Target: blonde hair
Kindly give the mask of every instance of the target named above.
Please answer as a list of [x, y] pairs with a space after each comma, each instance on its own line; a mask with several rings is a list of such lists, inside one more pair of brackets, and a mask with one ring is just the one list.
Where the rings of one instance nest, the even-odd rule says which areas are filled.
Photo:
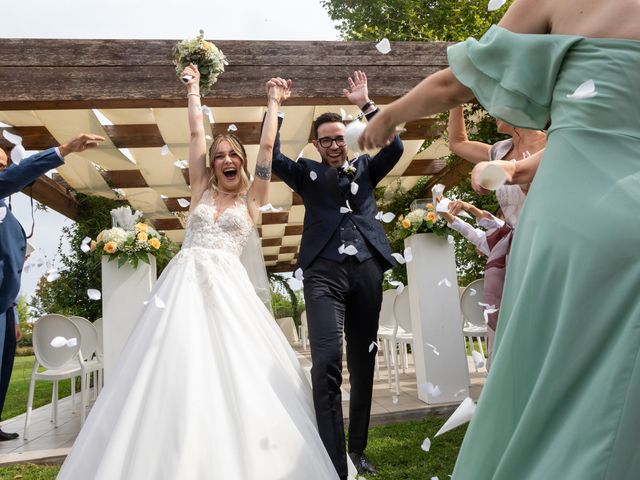
[[215, 190], [218, 188], [218, 182], [213, 165], [214, 161], [214, 154], [220, 143], [224, 141], [228, 142], [233, 150], [242, 159], [242, 167], [240, 172], [241, 180], [241, 186], [240, 190], [246, 192], [250, 186], [250, 176], [248, 172], [247, 155], [244, 147], [239, 139], [231, 133], [217, 134], [209, 148], [210, 168], [211, 173], [209, 183], [209, 187]]

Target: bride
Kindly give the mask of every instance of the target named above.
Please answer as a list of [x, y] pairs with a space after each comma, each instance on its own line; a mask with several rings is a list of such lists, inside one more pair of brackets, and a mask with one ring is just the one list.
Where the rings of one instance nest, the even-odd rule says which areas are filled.
[[193, 64], [182, 73], [193, 77], [187, 86], [190, 130], [189, 167], [192, 198], [183, 247], [161, 275], [112, 375], [95, 404], [59, 474], [57, 479], [92, 480], [152, 479], [157, 480], [327, 480], [339, 478], [317, 432], [310, 387], [294, 353], [255, 290], [239, 258], [255, 227], [260, 205], [266, 203], [271, 173], [272, 150], [276, 134], [278, 106], [290, 96], [291, 81], [275, 78], [267, 82], [268, 105], [253, 183], [249, 179], [246, 154], [241, 142], [231, 134], [217, 135], [210, 149], [211, 170], [206, 168], [206, 146], [199, 92], [199, 73]]

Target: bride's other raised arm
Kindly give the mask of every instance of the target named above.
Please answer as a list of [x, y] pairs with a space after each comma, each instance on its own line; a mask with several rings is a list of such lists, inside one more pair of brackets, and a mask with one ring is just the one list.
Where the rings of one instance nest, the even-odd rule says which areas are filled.
[[200, 75], [196, 66], [191, 64], [181, 73], [180, 77], [187, 75], [192, 77], [187, 84], [188, 114], [190, 132], [189, 155], [189, 177], [191, 189], [191, 209], [195, 207], [208, 187], [209, 181], [209, 174], [206, 167], [206, 143], [202, 109], [201, 105], [199, 83]]
[[254, 222], [257, 221], [258, 213], [258, 207], [267, 203], [269, 185], [271, 177], [271, 167], [273, 151], [278, 128], [278, 111], [282, 102], [289, 98], [292, 81], [283, 79], [279, 78], [273, 78], [266, 83], [266, 88], [268, 100], [268, 105], [261, 135], [260, 145], [257, 157], [254, 179], [248, 193], [249, 210]]

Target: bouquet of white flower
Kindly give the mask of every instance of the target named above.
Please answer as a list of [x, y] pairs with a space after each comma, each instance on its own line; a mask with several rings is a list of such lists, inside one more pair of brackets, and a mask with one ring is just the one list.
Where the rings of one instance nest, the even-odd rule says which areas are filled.
[[200, 91], [202, 95], [206, 95], [211, 89], [220, 74], [224, 72], [224, 68], [228, 63], [224, 54], [211, 42], [204, 40], [204, 31], [200, 29], [200, 34], [194, 39], [187, 39], [180, 42], [173, 48], [174, 63], [176, 66], [176, 74], [179, 76], [186, 67], [190, 64], [196, 65], [200, 74]]

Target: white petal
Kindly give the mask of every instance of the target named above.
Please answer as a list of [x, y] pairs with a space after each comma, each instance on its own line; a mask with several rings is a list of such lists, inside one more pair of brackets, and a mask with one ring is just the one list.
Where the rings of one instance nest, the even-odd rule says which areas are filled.
[[177, 201], [180, 207], [185, 208], [189, 206], [190, 204], [190, 203], [187, 199], [183, 198], [179, 198]]
[[382, 220], [383, 213], [384, 212], [378, 211], [375, 216], [374, 218], [379, 221]]
[[316, 180], [318, 176], [316, 172], [315, 171], [311, 171], [309, 174], [310, 177], [312, 181], [314, 181]]
[[14, 164], [19, 165], [23, 159], [27, 156], [26, 151], [22, 145], [16, 145], [11, 151], [11, 159]]
[[370, 354], [373, 350], [375, 348], [379, 349], [379, 348], [378, 344], [374, 341], [370, 344], [369, 348], [369, 352]]
[[273, 207], [273, 205], [269, 203], [259, 207], [259, 211], [264, 212], [280, 212], [284, 209]]
[[446, 277], [444, 278], [438, 282], [438, 286], [443, 286], [443, 285], [447, 287], [451, 287], [452, 285], [452, 284]]
[[179, 168], [188, 168], [188, 161], [186, 160], [178, 160], [174, 161], [174, 166], [178, 167]]
[[166, 196], [168, 195], [160, 194], [160, 198], [163, 199], [167, 199], [170, 197]]
[[83, 244], [87, 244], [91, 242], [91, 237], [84, 237], [81, 243]]
[[597, 93], [594, 81], [591, 78], [583, 83], [571, 94], [566, 95], [568, 98], [577, 99], [586, 99], [596, 97]]
[[376, 47], [379, 52], [383, 54], [388, 54], [391, 50], [390, 42], [387, 38], [383, 38], [381, 41], [376, 44]]
[[484, 367], [485, 363], [485, 360], [484, 356], [474, 349], [472, 352], [472, 358], [475, 364], [476, 368], [480, 369], [480, 368]]
[[506, 0], [490, 0], [488, 4], [488, 11], [493, 11], [497, 10], [503, 6], [506, 2]]
[[389, 223], [395, 218], [395, 214], [392, 212], [388, 212], [382, 215], [382, 221], [385, 223]]
[[478, 302], [478, 305], [485, 308], [495, 308], [495, 305], [489, 305], [488, 303]]
[[470, 296], [474, 296], [478, 293], [477, 292], [474, 288], [470, 288]]
[[448, 243], [453, 245], [454, 243], [454, 237], [452, 235], [448, 235], [447, 238]]
[[301, 268], [298, 268], [294, 273], [294, 278], [295, 278], [300, 281], [302, 281], [304, 280], [303, 271]]
[[436, 437], [453, 429], [469, 421], [472, 417], [475, 411], [476, 405], [470, 397], [467, 397], [459, 406], [435, 435]]
[[355, 182], [352, 182], [350, 186], [350, 190], [352, 195], [356, 195], [359, 189], [359, 185]]
[[400, 295], [403, 291], [405, 287], [403, 283], [404, 282], [393, 280], [392, 280], [388, 282], [390, 284], [389, 285], [397, 287], [396, 290], [397, 295]]
[[49, 282], [52, 282], [60, 278], [60, 274], [56, 272], [52, 272], [54, 273], [50, 273], [47, 277], [47, 281]]
[[463, 389], [465, 388], [461, 389], [454, 394], [455, 399], [456, 398], [461, 395], [467, 394], [467, 389]]
[[348, 207], [340, 207], [340, 213], [343, 214], [352, 212], [352, 210]]
[[399, 401], [399, 396], [397, 395], [393, 395], [392, 397], [392, 401], [394, 405], [398, 403]]
[[170, 150], [169, 151], [169, 146], [165, 144], [161, 149], [161, 152], [160, 152], [162, 156], [165, 156], [169, 154]]
[[358, 121], [353, 121], [347, 125], [344, 132], [344, 136], [345, 142], [348, 148], [353, 151], [357, 151], [359, 147], [358, 142], [359, 137], [361, 136], [366, 127], [365, 123]]
[[407, 247], [404, 251], [404, 258], [407, 263], [411, 262], [413, 258], [412, 254], [412, 250], [411, 247]]
[[436, 476], [433, 477], [432, 476], [430, 480], [438, 480], [440, 479]]
[[438, 386], [436, 385], [433, 390], [432, 395], [434, 398], [438, 397], [443, 394], [442, 393]]
[[439, 356], [440, 354], [436, 347], [433, 344], [427, 343], [426, 342], [426, 346], [430, 347], [435, 355]]
[[403, 264], [405, 263], [405, 259], [404, 258], [401, 254], [397, 253], [392, 253], [391, 255], [398, 263]]
[[7, 207], [2, 206], [1, 208], [0, 206], [0, 223], [6, 217], [7, 211]]
[[58, 337], [55, 337], [51, 340], [50, 345], [55, 348], [60, 348], [66, 345], [67, 344], [67, 340], [66, 338], [61, 336], [56, 336]]
[[77, 338], [73, 337], [75, 338], [70, 338], [68, 341], [67, 339], [66, 346], [69, 348], [75, 347], [77, 344], [78, 343]]
[[341, 117], [343, 121], [346, 120], [347, 114], [344, 108], [341, 107], [339, 110], [340, 110]]
[[431, 442], [429, 438], [428, 437], [424, 439], [421, 446], [421, 449], [426, 452], [430, 452], [429, 451], [431, 447]]
[[236, 132], [238, 129], [236, 125], [232, 123], [228, 126], [227, 131], [234, 132]]
[[85, 253], [87, 253], [91, 251], [91, 249], [90, 245], [86, 244], [82, 244], [80, 247], [81, 251]]
[[345, 245], [343, 244], [339, 246], [338, 250], [339, 254], [344, 254], [345, 249]]
[[153, 298], [155, 306], [161, 309], [164, 309], [165, 307], [166, 306], [164, 301], [156, 294]]
[[3, 130], [2, 134], [5, 139], [9, 142], [15, 145], [21, 145], [22, 143], [22, 137], [16, 134], [11, 133], [7, 130]]
[[355, 246], [351, 245], [350, 245], [345, 248], [344, 249], [344, 254], [349, 255], [356, 255], [358, 252], [357, 248]]
[[89, 299], [94, 300], [100, 300], [101, 298], [101, 293], [99, 290], [95, 289], [88, 289], [87, 291], [87, 295]]

